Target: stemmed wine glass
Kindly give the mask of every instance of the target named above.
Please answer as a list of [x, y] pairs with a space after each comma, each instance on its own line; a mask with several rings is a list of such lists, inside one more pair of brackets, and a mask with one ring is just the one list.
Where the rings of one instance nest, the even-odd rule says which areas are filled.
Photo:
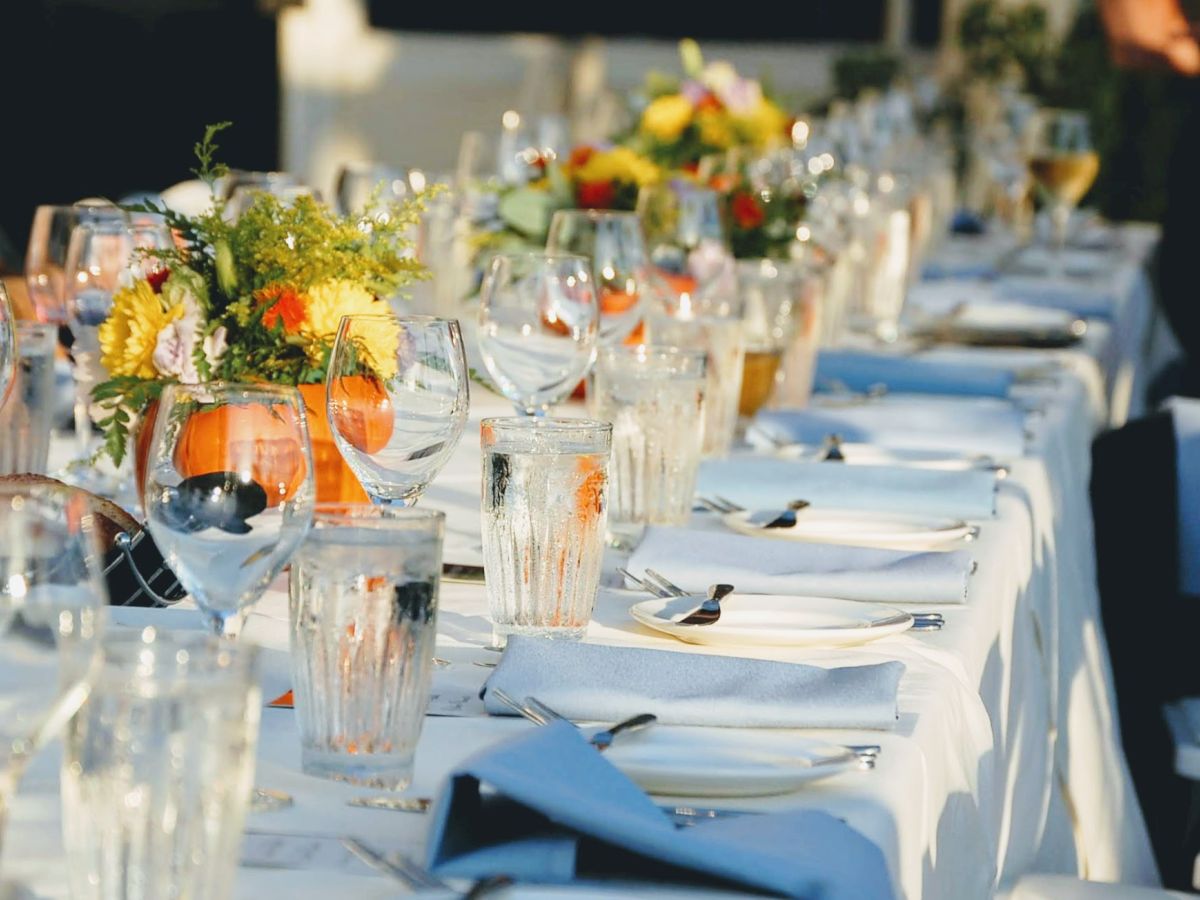
[[236, 636], [248, 608], [255, 603], [301, 543], [311, 523], [315, 492], [311, 446], [301, 395], [294, 387], [215, 382], [197, 385], [169, 384], [159, 402], [150, 443], [143, 499], [149, 530], [172, 570], [205, 615], [210, 628], [218, 635]]
[[101, 556], [91, 504], [84, 493], [63, 486], [10, 484], [0, 486], [0, 660], [0, 748], [0, 838], [7, 807], [31, 757], [64, 726], [87, 697], [102, 629], [102, 613], [107, 597], [101, 570]]
[[62, 325], [68, 323], [66, 271], [68, 247], [73, 230], [80, 222], [100, 220], [123, 221], [126, 213], [114, 205], [81, 204], [68, 206], [40, 205], [35, 212], [25, 260], [25, 274], [28, 291], [39, 321]]
[[73, 229], [68, 247], [65, 267], [67, 312], [74, 340], [72, 347], [76, 393], [75, 408], [75, 428], [80, 455], [90, 452], [92, 424], [89, 412], [92, 387], [105, 378], [100, 362], [99, 327], [110, 313], [114, 293], [121, 287], [136, 254], [133, 233], [124, 219], [102, 218], [82, 221]]
[[403, 202], [412, 194], [406, 171], [380, 163], [359, 162], [345, 164], [339, 170], [336, 182], [336, 200], [339, 211], [344, 215], [356, 215], [362, 213], [377, 190], [380, 202], [385, 206]]
[[374, 504], [404, 507], [415, 504], [430, 482], [443, 467], [462, 436], [469, 409], [468, 370], [458, 321], [426, 316], [361, 315], [343, 317], [334, 343], [327, 375], [327, 411], [335, 443]]
[[638, 213], [644, 225], [656, 292], [664, 294], [663, 300], [669, 304], [684, 298], [690, 300], [700, 295], [731, 295], [735, 292], [733, 258], [722, 220], [720, 198], [716, 191], [678, 180], [643, 188], [638, 196]]
[[573, 254], [591, 259], [594, 282], [598, 292], [600, 313], [599, 340], [604, 345], [618, 344], [640, 324], [642, 294], [648, 274], [646, 247], [639, 218], [635, 213], [572, 209], [558, 211], [553, 215], [548, 234], [546, 249], [550, 254]]
[[530, 253], [494, 256], [480, 292], [478, 342], [485, 366], [502, 393], [524, 415], [545, 415], [551, 406], [566, 399], [591, 368], [595, 360], [599, 318], [599, 310], [589, 260], [581, 256]]
[[1085, 112], [1072, 110], [1043, 109], [1034, 116], [1030, 136], [1029, 170], [1047, 207], [1052, 227], [1052, 247], [1057, 275], [1061, 273], [1070, 217], [1074, 209], [1091, 187], [1099, 172], [1100, 161], [1091, 141], [1088, 116]]

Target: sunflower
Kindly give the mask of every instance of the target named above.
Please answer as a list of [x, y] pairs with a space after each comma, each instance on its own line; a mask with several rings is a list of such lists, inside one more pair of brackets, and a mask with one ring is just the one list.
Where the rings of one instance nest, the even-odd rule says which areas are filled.
[[[342, 316], [390, 316], [391, 312], [387, 304], [375, 298], [371, 292], [360, 284], [346, 280], [332, 279], [313, 286], [307, 292], [307, 316], [299, 326], [299, 333], [310, 341], [309, 357], [318, 362], [336, 336]], [[380, 378], [387, 379], [393, 377], [397, 371], [396, 356], [399, 345], [399, 324], [393, 319], [376, 323], [356, 325], [354, 333], [367, 363]]]
[[185, 313], [184, 305], [175, 305], [165, 308], [162, 299], [147, 280], [140, 280], [131, 287], [120, 290], [114, 294], [111, 312], [105, 322], [100, 325], [98, 334], [101, 351], [101, 362], [110, 377], [130, 376], [142, 379], [156, 379], [160, 374], [152, 363], [159, 334], [171, 323], [183, 317]]
[[662, 142], [671, 142], [679, 138], [684, 129], [691, 123], [694, 110], [691, 101], [681, 94], [676, 93], [659, 97], [652, 101], [644, 110], [641, 118], [640, 127], [643, 132]]

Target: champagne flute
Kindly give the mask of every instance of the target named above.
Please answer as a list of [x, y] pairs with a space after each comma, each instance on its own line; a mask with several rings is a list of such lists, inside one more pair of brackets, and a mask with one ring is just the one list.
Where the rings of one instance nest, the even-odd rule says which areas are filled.
[[1087, 114], [1081, 111], [1052, 109], [1040, 110], [1033, 120], [1030, 141], [1029, 171], [1037, 186], [1039, 195], [1047, 206], [1052, 228], [1052, 245], [1055, 275], [1060, 275], [1063, 267], [1063, 254], [1067, 241], [1070, 215], [1094, 183], [1099, 171], [1099, 156], [1092, 145]]
[[204, 614], [213, 633], [235, 637], [247, 612], [281, 571], [303, 539], [311, 524], [315, 493], [311, 447], [302, 398], [294, 387], [215, 382], [197, 385], [169, 384], [161, 397], [150, 444], [143, 500], [150, 532], [169, 565]]
[[0, 485], [0, 657], [5, 661], [0, 670], [0, 745], [4, 750], [0, 772], [0, 833], [9, 803], [33, 754], [58, 733], [87, 697], [107, 601], [93, 510], [86, 494], [64, 486], [12, 484]]
[[478, 340], [485, 367], [507, 399], [524, 415], [545, 415], [551, 406], [566, 399], [590, 369], [595, 359], [599, 313], [589, 260], [581, 256], [532, 253], [494, 256], [482, 285], [480, 297]]
[[362, 315], [342, 317], [327, 371], [327, 411], [335, 443], [374, 504], [404, 507], [414, 505], [448, 459], [461, 438], [469, 410], [468, 370], [458, 321], [425, 316]]
[[12, 390], [15, 379], [17, 354], [11, 302], [2, 280], [0, 280], [0, 410], [5, 405]]
[[75, 408], [75, 428], [80, 456], [86, 456], [91, 450], [92, 423], [90, 415], [91, 389], [106, 377], [100, 363], [99, 328], [110, 312], [114, 293], [128, 281], [128, 272], [135, 259], [135, 239], [126, 220], [105, 217], [81, 222], [72, 230], [65, 265], [67, 311], [74, 339], [72, 347], [76, 393]]
[[636, 213], [573, 209], [554, 212], [549, 229], [546, 250], [552, 254], [572, 254], [590, 258], [600, 306], [599, 340], [603, 345], [619, 344], [638, 327], [641, 320], [641, 297], [648, 274], [647, 255], [640, 221]]

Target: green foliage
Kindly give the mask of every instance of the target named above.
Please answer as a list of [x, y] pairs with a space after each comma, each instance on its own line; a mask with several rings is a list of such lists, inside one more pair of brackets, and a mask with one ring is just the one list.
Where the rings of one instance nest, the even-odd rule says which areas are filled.
[[889, 87], [902, 71], [902, 62], [898, 56], [881, 48], [850, 49], [838, 56], [833, 63], [834, 92], [837, 98], [853, 99], [866, 90], [883, 90]]
[[1053, 79], [1057, 48], [1048, 27], [1046, 10], [1042, 5], [1031, 0], [1018, 5], [1003, 4], [995, 0], [973, 0], [964, 9], [959, 22], [959, 39], [968, 76], [996, 81], [1015, 76], [1022, 80], [1027, 90], [1038, 95], [1044, 93]]

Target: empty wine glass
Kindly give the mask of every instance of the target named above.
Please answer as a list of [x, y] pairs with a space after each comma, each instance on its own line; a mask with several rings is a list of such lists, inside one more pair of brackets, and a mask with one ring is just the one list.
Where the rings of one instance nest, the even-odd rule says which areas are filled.
[[1066, 246], [1070, 215], [1091, 187], [1099, 172], [1100, 161], [1091, 141], [1088, 116], [1084, 111], [1045, 109], [1034, 115], [1030, 137], [1029, 171], [1038, 188], [1039, 195], [1047, 207], [1052, 227], [1052, 246], [1057, 268], [1061, 270], [1062, 253]]
[[127, 281], [135, 256], [134, 236], [126, 219], [105, 218], [80, 221], [72, 231], [65, 265], [67, 310], [74, 340], [72, 347], [76, 393], [75, 406], [75, 427], [80, 455], [86, 456], [91, 450], [92, 423], [90, 413], [92, 387], [106, 378], [100, 362], [99, 327], [106, 319], [112, 307], [113, 294]]
[[29, 295], [39, 321], [57, 324], [68, 324], [66, 270], [68, 247], [73, 230], [80, 222], [98, 219], [123, 220], [125, 213], [117, 207], [110, 205], [77, 204], [73, 205], [41, 205], [35, 210], [25, 261], [25, 276]]
[[564, 400], [587, 374], [595, 360], [599, 313], [589, 260], [580, 256], [531, 253], [495, 256], [481, 287], [478, 338], [485, 367], [500, 389], [521, 414], [545, 416], [550, 406]]
[[163, 391], [152, 432], [143, 499], [149, 530], [168, 563], [218, 635], [236, 636], [248, 607], [256, 602], [302, 541], [311, 523], [315, 494], [310, 438], [301, 395], [292, 387], [215, 382], [201, 385], [170, 385]]
[[365, 315], [343, 317], [334, 343], [327, 375], [327, 411], [335, 443], [374, 504], [408, 506], [415, 504], [430, 482], [443, 467], [462, 436], [469, 409], [468, 370], [458, 321], [424, 316], [401, 317]]
[[87, 697], [107, 599], [101, 570], [101, 555], [91, 505], [86, 494], [64, 486], [11, 484], [0, 485], [0, 659], [0, 710], [0, 834], [8, 804], [32, 755], [61, 729]]
[[2, 280], [0, 280], [0, 409], [4, 406], [11, 392], [15, 378], [17, 354], [11, 302]]
[[641, 318], [641, 295], [648, 275], [647, 254], [640, 221], [636, 213], [573, 209], [558, 211], [553, 215], [548, 234], [546, 249], [550, 254], [571, 254], [591, 258], [594, 281], [598, 293], [600, 313], [599, 338], [602, 344], [618, 344], [639, 326]]

